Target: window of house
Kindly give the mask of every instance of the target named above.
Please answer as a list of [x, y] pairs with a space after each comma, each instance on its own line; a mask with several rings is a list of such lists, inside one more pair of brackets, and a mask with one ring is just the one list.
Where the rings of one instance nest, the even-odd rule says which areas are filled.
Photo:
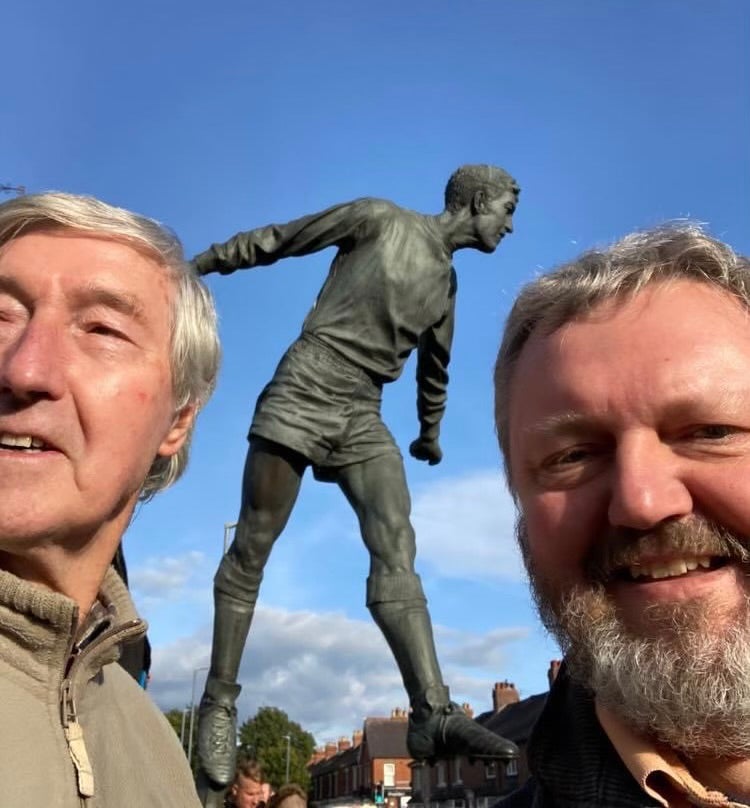
[[358, 788], [358, 769], [355, 765], [352, 769], [352, 792]]
[[383, 783], [384, 787], [395, 787], [395, 763], [384, 763], [383, 768]]
[[518, 771], [517, 760], [511, 760], [507, 762], [505, 772], [507, 777], [514, 777], [518, 775]]
[[458, 756], [453, 759], [453, 784], [462, 784], [461, 773], [461, 760]]
[[436, 765], [437, 785], [438, 787], [442, 787], [446, 785], [445, 772], [445, 764], [442, 762], [438, 762], [437, 767]]
[[485, 773], [486, 779], [495, 779], [497, 776], [497, 767], [496, 762], [486, 762], [485, 765]]

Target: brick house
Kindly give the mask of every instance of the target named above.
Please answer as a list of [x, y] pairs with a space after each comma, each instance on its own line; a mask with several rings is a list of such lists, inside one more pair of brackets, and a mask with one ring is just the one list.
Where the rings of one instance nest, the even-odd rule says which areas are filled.
[[383, 808], [404, 808], [411, 796], [411, 759], [406, 748], [406, 737], [408, 714], [405, 709], [394, 709], [389, 717], [369, 717], [365, 719], [362, 730], [353, 733], [351, 740], [345, 737], [315, 752], [308, 767], [310, 772], [312, 801], [317, 808], [332, 806], [348, 808], [375, 804], [376, 794], [382, 795]]
[[[500, 762], [470, 762], [465, 756], [436, 762], [434, 766], [414, 762], [412, 766], [412, 800], [409, 808], [489, 808], [496, 800], [523, 785], [529, 776], [526, 749], [532, 729], [543, 708], [547, 693], [542, 693], [522, 699], [512, 682], [496, 682], [492, 692], [493, 709], [477, 716], [476, 720], [494, 732], [513, 741], [520, 749], [520, 758], [507, 764]], [[558, 671], [560, 662], [555, 660], [550, 663], [548, 678], [551, 684]], [[464, 705], [470, 715], [472, 711]]]

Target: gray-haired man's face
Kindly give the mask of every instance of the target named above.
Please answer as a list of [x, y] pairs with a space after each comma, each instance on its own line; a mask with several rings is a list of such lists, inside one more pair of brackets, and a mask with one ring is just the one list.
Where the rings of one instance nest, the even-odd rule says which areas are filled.
[[175, 422], [170, 369], [170, 309], [173, 287], [164, 270], [152, 259], [123, 242], [65, 231], [38, 231], [18, 237], [0, 248], [0, 549], [19, 554], [37, 543], [72, 536], [81, 539], [101, 531], [122, 532], [127, 516], [155, 456], [175, 454], [183, 443], [188, 423]]

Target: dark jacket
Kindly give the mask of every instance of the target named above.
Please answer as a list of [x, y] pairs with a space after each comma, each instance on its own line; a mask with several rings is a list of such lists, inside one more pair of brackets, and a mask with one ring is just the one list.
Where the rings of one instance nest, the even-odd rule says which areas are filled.
[[531, 778], [521, 789], [496, 804], [494, 808], [638, 808], [651, 808], [660, 804], [643, 791], [625, 766], [600, 725], [595, 713], [593, 697], [583, 688], [571, 682], [563, 664], [550, 692], [544, 709], [533, 731], [527, 751]]

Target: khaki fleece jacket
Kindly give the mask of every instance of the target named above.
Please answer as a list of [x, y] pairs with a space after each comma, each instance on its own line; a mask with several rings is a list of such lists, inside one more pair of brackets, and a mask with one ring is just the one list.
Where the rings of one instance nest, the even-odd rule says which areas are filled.
[[187, 762], [175, 733], [144, 690], [116, 662], [121, 641], [143, 635], [147, 625], [137, 617], [125, 585], [112, 569], [107, 574], [96, 605], [82, 630], [77, 628], [78, 609], [73, 600], [0, 571], [0, 808], [199, 808], [199, 802]]

